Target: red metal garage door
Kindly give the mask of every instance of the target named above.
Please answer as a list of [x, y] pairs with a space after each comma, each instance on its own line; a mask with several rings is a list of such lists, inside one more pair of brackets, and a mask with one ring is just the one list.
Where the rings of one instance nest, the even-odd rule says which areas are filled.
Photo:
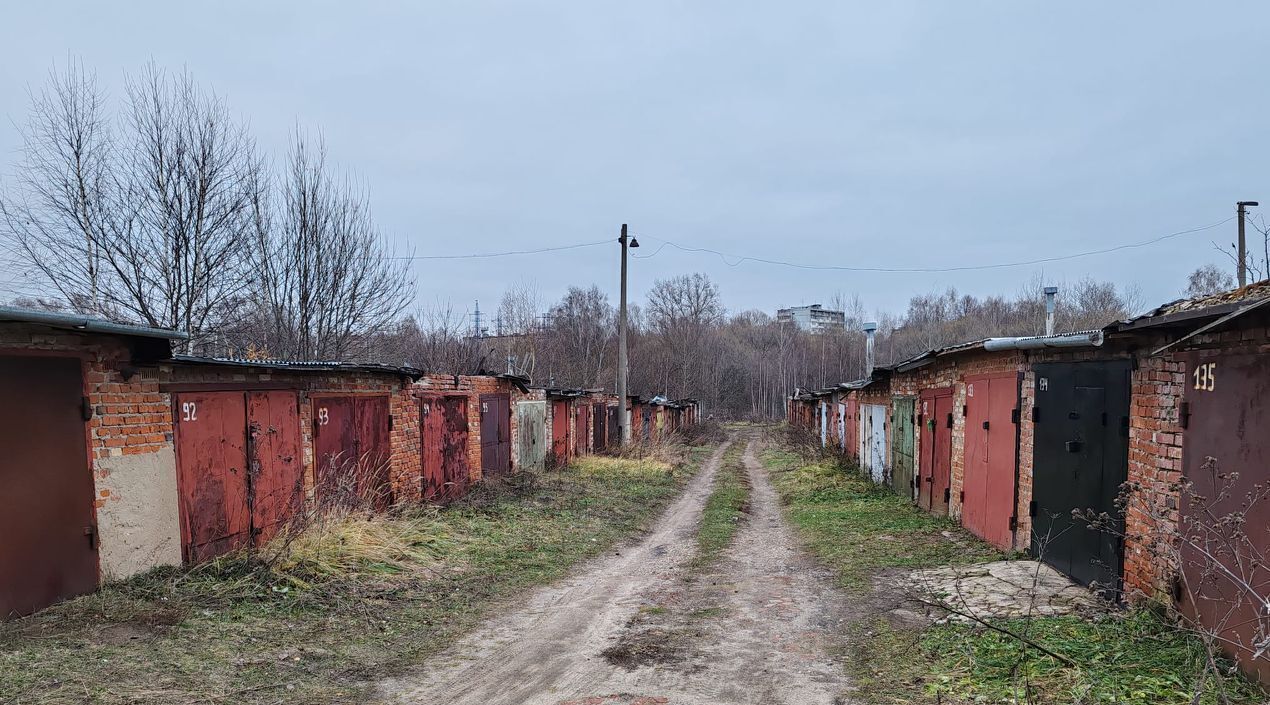
[[0, 363], [0, 416], [0, 526], [0, 619], [29, 614], [57, 601], [93, 591], [98, 586], [98, 563], [94, 509], [94, 486], [89, 465], [83, 414], [83, 382], [79, 359], [66, 357], [2, 357]]
[[487, 394], [480, 396], [481, 412], [480, 431], [481, 435], [482, 469], [483, 476], [496, 476], [508, 473], [511, 468], [510, 398], [508, 394]]
[[270, 540], [283, 525], [301, 511], [303, 498], [303, 465], [301, 461], [301, 448], [298, 400], [295, 392], [283, 391], [249, 392], [246, 396], [249, 434], [250, 488], [252, 504], [253, 540], [258, 545]]
[[297, 395], [290, 391], [211, 391], [173, 394], [182, 535], [185, 561], [193, 563], [268, 540], [301, 507], [303, 489]]
[[1270, 397], [1270, 355], [1206, 355], [1194, 353], [1187, 356], [1186, 407], [1181, 410], [1184, 423], [1183, 473], [1191, 488], [1182, 494], [1180, 531], [1182, 572], [1180, 600], [1185, 613], [1216, 634], [1216, 643], [1266, 683], [1270, 683], [1270, 654], [1256, 658], [1254, 645], [1270, 637], [1270, 614], [1263, 605], [1270, 588], [1270, 500], [1267, 489], [1270, 478], [1270, 434], [1266, 433], [1267, 401]]
[[1007, 549], [1012, 546], [1015, 493], [1015, 478], [1017, 437], [1014, 412], [1018, 405], [1020, 376], [1016, 373], [966, 377], [966, 403], [965, 452], [962, 522], [970, 531], [1000, 548]]
[[920, 397], [922, 426], [919, 479], [919, 505], [924, 509], [940, 516], [948, 513], [951, 472], [951, 457], [953, 414], [953, 388], [921, 390]]
[[569, 421], [569, 403], [564, 400], [557, 400], [552, 402], [552, 450], [554, 461], [557, 465], [566, 465], [569, 460], [569, 445], [568, 441]]
[[381, 395], [358, 395], [354, 396], [316, 396], [312, 401], [315, 453], [318, 459], [317, 489], [319, 498], [325, 503], [332, 502], [347, 506], [367, 504], [381, 510], [391, 506], [393, 498], [390, 477], [390, 422], [389, 397]]
[[467, 397], [456, 395], [441, 397], [429, 397], [421, 399], [422, 433], [422, 464], [423, 484], [422, 493], [425, 501], [441, 502], [460, 497], [466, 489], [469, 480], [468, 461], [468, 440]]

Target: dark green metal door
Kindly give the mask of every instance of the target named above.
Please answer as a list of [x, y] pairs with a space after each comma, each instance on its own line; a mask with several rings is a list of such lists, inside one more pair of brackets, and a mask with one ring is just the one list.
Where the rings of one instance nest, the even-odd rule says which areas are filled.
[[911, 499], [914, 495], [915, 444], [914, 439], [915, 397], [894, 397], [892, 407], [892, 435], [891, 439], [892, 449], [892, 487], [898, 494]]

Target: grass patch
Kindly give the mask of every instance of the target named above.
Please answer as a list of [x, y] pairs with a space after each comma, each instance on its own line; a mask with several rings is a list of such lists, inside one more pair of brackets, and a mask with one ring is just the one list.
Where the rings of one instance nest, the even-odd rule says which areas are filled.
[[705, 504], [698, 535], [697, 553], [694, 559], [694, 567], [701, 568], [714, 562], [731, 543], [740, 524], [748, 510], [749, 498], [749, 484], [741, 458], [743, 448], [738, 444], [733, 444], [723, 457], [716, 475], [712, 493]]
[[1003, 558], [1002, 553], [971, 537], [952, 521], [920, 512], [905, 499], [845, 468], [828, 460], [808, 462], [798, 455], [778, 448], [763, 452], [762, 461], [771, 472], [772, 481], [786, 506], [789, 518], [810, 550], [837, 573], [841, 586], [855, 592], [868, 591], [871, 579], [880, 571], [890, 568], [912, 569], [965, 564]]
[[953, 702], [1122, 703], [1129, 705], [1216, 705], [1223, 702], [1217, 691], [1223, 690], [1229, 703], [1264, 703], [1265, 694], [1240, 677], [1226, 678], [1220, 685], [1206, 678], [1206, 658], [1203, 646], [1194, 635], [1172, 625], [1152, 611], [1143, 609], [1094, 621], [1072, 616], [1038, 618], [1031, 621], [1009, 620], [1002, 626], [1029, 634], [1044, 646], [1081, 664], [1075, 669], [1034, 650], [1025, 652], [1018, 641], [994, 632], [963, 625], [939, 625], [928, 630], [921, 638], [920, 647], [938, 675], [924, 680], [925, 695]]
[[465, 500], [443, 511], [421, 509], [395, 517], [357, 520], [296, 542], [270, 566], [238, 555], [186, 570], [158, 570], [51, 608], [33, 617], [0, 625], [0, 704], [21, 703], [325, 703], [366, 701], [368, 682], [406, 670], [443, 647], [486, 615], [500, 600], [563, 575], [572, 566], [644, 528], [678, 492], [696, 464], [675, 467], [663, 462], [591, 457], [563, 471], [516, 475], [503, 482], [482, 484]]
[[[946, 624], [919, 629], [896, 625], [880, 607], [851, 624], [853, 645], [847, 659], [861, 702], [897, 705], [915, 703], [1122, 703], [1136, 705], [1218, 705], [1218, 686], [1204, 677], [1206, 660], [1200, 640], [1148, 610], [1139, 610], [1095, 620], [1074, 616], [1005, 620], [996, 625], [1027, 636], [1078, 664], [1074, 668], [1033, 649], [1025, 653], [1020, 641], [976, 625]], [[808, 461], [798, 454], [774, 447], [762, 455], [791, 518], [810, 550], [836, 572], [843, 587], [863, 598], [871, 595], [872, 578], [888, 568], [915, 569], [960, 565], [1005, 558], [1003, 554], [972, 537], [950, 520], [929, 516], [900, 497], [830, 460]], [[1231, 676], [1221, 685], [1229, 702], [1244, 705], [1266, 702], [1266, 695], [1245, 679]]]

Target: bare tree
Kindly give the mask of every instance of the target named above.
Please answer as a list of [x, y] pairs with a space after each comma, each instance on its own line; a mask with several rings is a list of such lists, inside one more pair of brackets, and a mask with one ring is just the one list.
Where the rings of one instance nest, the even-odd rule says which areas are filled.
[[275, 211], [268, 202], [258, 209], [266, 214], [257, 218], [256, 268], [260, 276], [255, 292], [265, 323], [259, 343], [273, 355], [298, 359], [341, 359], [366, 356], [366, 341], [374, 334], [389, 330], [414, 296], [406, 260], [394, 257], [375, 227], [365, 191], [345, 179], [334, 178], [327, 167], [323, 144], [310, 145], [298, 132], [288, 160]]
[[198, 338], [234, 312], [251, 282], [246, 262], [251, 243], [253, 191], [262, 166], [244, 126], [232, 119], [223, 100], [200, 90], [188, 73], [170, 75], [151, 65], [127, 84], [126, 105], [115, 133], [105, 112], [105, 97], [93, 76], [74, 65], [63, 73], [53, 73], [46, 89], [32, 95], [32, 108], [24, 133], [23, 159], [17, 169], [17, 188], [0, 201], [5, 238], [20, 260], [74, 310], [187, 331]]
[[503, 353], [517, 373], [533, 377], [537, 368], [539, 340], [542, 332], [542, 316], [541, 297], [537, 286], [528, 280], [515, 283], [506, 290], [500, 302], [497, 315], [497, 329]]

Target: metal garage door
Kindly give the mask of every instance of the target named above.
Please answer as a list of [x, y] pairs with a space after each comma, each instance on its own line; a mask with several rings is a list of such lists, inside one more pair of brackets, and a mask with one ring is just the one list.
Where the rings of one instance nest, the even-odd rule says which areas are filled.
[[422, 470], [422, 496], [425, 501], [440, 502], [456, 498], [462, 495], [469, 483], [469, 474], [467, 397], [462, 395], [427, 397], [420, 399]]
[[1036, 364], [1036, 394], [1034, 412], [1032, 524], [1032, 554], [1084, 585], [1096, 583], [1114, 592], [1118, 590], [1122, 571], [1121, 544], [1116, 526], [1109, 532], [1092, 529], [1088, 521], [1073, 518], [1073, 511], [1104, 513], [1111, 519], [1119, 516], [1115, 498], [1127, 477], [1130, 388], [1130, 365], [1129, 361]]
[[48, 356], [0, 356], [0, 399], [7, 401], [0, 406], [0, 535], [0, 619], [29, 614], [60, 600], [91, 592], [98, 586], [98, 559], [94, 505], [94, 486], [89, 464], [85, 433], [83, 383], [80, 361], [76, 358]]
[[567, 464], [570, 458], [569, 443], [570, 415], [570, 406], [568, 401], [562, 400], [552, 401], [552, 460], [553, 464], [562, 466]]
[[1183, 539], [1181, 555], [1183, 576], [1179, 591], [1184, 612], [1215, 632], [1227, 651], [1266, 682], [1270, 682], [1270, 659], [1264, 653], [1257, 659], [1249, 645], [1270, 638], [1270, 614], [1264, 607], [1270, 579], [1270, 497], [1267, 488], [1270, 484], [1270, 433], [1266, 433], [1270, 380], [1270, 355], [1218, 355], [1190, 353], [1186, 360], [1185, 407], [1181, 410], [1184, 427], [1183, 472], [1192, 489], [1182, 494], [1180, 531]]
[[240, 548], [264, 543], [299, 510], [303, 497], [303, 474], [301, 461], [297, 394], [290, 391], [211, 391], [173, 394], [183, 550], [186, 562], [198, 562]]
[[486, 394], [480, 396], [481, 414], [480, 430], [481, 436], [482, 470], [483, 476], [499, 476], [508, 473], [511, 469], [510, 398], [508, 394]]
[[607, 418], [605, 405], [600, 403], [592, 404], [591, 411], [592, 437], [592, 451], [598, 453], [604, 450], [607, 444], [607, 434], [606, 430]]
[[921, 418], [923, 432], [920, 455], [918, 504], [924, 509], [938, 515], [947, 515], [950, 501], [952, 431], [954, 423], [953, 400], [953, 388], [925, 389], [920, 393], [921, 407]]
[[574, 453], [579, 456], [586, 455], [588, 446], [590, 425], [589, 421], [590, 411], [590, 407], [587, 403], [576, 403], [576, 408], [574, 436]]
[[895, 492], [905, 497], [912, 499], [914, 495], [915, 454], [915, 439], [914, 428], [916, 408], [914, 397], [894, 397], [892, 405], [892, 446], [891, 485]]
[[972, 532], [1000, 548], [1012, 548], [1015, 495], [1015, 473], [1017, 465], [1017, 426], [1014, 419], [1018, 404], [1020, 375], [1016, 372], [1003, 374], [966, 377], [966, 413], [964, 439], [965, 450], [962, 519], [963, 525]]
[[862, 404], [860, 408], [861, 428], [861, 465], [871, 479], [878, 484], [885, 484], [887, 476], [886, 459], [887, 454], [886, 429], [887, 408], [883, 405], [873, 404]]
[[323, 503], [344, 506], [370, 506], [381, 510], [391, 506], [393, 499], [390, 477], [390, 399], [383, 395], [357, 395], [327, 396], [314, 396], [311, 401], [314, 432], [314, 448], [317, 461], [316, 493]]
[[518, 466], [522, 469], [542, 469], [545, 463], [547, 443], [546, 434], [546, 401], [521, 401], [516, 403], [518, 444]]

